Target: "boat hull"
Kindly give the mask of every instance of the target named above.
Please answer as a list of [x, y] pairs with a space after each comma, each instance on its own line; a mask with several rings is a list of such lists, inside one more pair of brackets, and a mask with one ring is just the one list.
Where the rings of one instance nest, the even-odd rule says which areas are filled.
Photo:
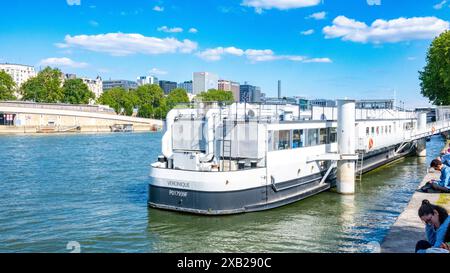
[[201, 191], [189, 189], [176, 189], [167, 187], [163, 187], [150, 184], [148, 202], [149, 206], [156, 208], [191, 213], [209, 215], [219, 215], [234, 214], [264, 210], [271, 209], [295, 202], [329, 189], [330, 183], [320, 183], [323, 174], [318, 174], [276, 184], [276, 188], [270, 184], [253, 188], [244, 189], [233, 191]]

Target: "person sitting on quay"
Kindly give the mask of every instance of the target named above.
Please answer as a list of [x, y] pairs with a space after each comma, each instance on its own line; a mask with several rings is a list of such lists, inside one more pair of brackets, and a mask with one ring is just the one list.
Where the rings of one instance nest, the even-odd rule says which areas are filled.
[[417, 242], [415, 252], [418, 253], [426, 253], [428, 248], [441, 248], [445, 241], [448, 228], [450, 222], [450, 218], [446, 209], [442, 207], [435, 205], [431, 204], [428, 200], [423, 200], [421, 206], [418, 211], [418, 214], [420, 218], [426, 225], [425, 231], [427, 240], [422, 240]]
[[425, 253], [450, 253], [450, 229], [448, 226], [447, 231], [443, 242], [439, 248], [435, 247], [432, 247], [425, 250]]
[[430, 167], [437, 171], [441, 172], [440, 180], [436, 181], [437, 180], [432, 180], [428, 182], [427, 182], [425, 186], [429, 186], [430, 187], [434, 190], [447, 193], [450, 192], [450, 167], [444, 164], [438, 159], [435, 159], [431, 161]]

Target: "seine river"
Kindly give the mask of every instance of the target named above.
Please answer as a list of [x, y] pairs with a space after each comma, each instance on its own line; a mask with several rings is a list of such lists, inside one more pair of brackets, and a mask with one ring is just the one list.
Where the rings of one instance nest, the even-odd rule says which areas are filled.
[[161, 133], [127, 134], [22, 136], [0, 136], [0, 252], [69, 252], [66, 245], [70, 242], [78, 242], [82, 252], [370, 252], [376, 242], [381, 242], [396, 218], [406, 205], [419, 182], [426, 173], [426, 164], [438, 154], [444, 142], [440, 137], [434, 137], [427, 143], [428, 158], [409, 157], [364, 175], [361, 183], [357, 181], [357, 193], [353, 196], [344, 196], [331, 192], [326, 192], [287, 206], [268, 211], [230, 216], [210, 217], [189, 215], [152, 209], [146, 207], [149, 164], [157, 159], [160, 149]]

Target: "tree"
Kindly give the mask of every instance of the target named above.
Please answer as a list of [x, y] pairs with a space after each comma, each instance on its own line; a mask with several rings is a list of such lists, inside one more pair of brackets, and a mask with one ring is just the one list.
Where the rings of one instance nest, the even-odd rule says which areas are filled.
[[138, 104], [137, 107], [139, 108], [138, 115], [139, 117], [152, 118], [157, 118], [161, 115], [161, 111], [165, 110], [165, 103], [164, 92], [159, 85], [153, 84], [149, 84], [145, 85], [139, 86], [135, 92], [138, 100]]
[[0, 69], [0, 101], [3, 100], [15, 100], [16, 98], [14, 94], [15, 84], [12, 77], [4, 71]]
[[426, 59], [427, 63], [423, 70], [424, 71], [419, 71], [420, 76], [419, 76], [421, 88], [421, 94], [429, 99], [435, 105], [450, 105], [450, 31], [445, 31], [438, 37], [434, 39], [429, 49], [428, 50]]
[[189, 98], [187, 94], [186, 90], [185, 90], [181, 88], [176, 88], [169, 93], [167, 97], [167, 107], [170, 109], [174, 108], [177, 104], [184, 103], [189, 103]]
[[133, 111], [133, 103], [128, 92], [124, 89], [120, 87], [116, 87], [111, 89], [104, 92], [103, 93], [98, 100], [98, 104], [107, 105], [113, 108], [118, 115], [123, 113], [127, 115], [132, 115]]
[[23, 96], [22, 100], [29, 100], [37, 102], [56, 103], [62, 101], [64, 97], [62, 87], [61, 89], [62, 74], [59, 69], [53, 69], [47, 66], [45, 69], [39, 72], [37, 76], [29, 79], [22, 85], [21, 90]]
[[88, 104], [90, 99], [95, 99], [95, 94], [91, 91], [89, 90], [87, 85], [80, 79], [69, 79], [64, 82], [63, 88], [62, 86], [63, 92], [63, 98], [62, 102], [66, 103], [77, 104]]
[[235, 100], [231, 91], [225, 91], [213, 89], [211, 89], [206, 92], [203, 92], [196, 96], [196, 99], [207, 102], [232, 102]]

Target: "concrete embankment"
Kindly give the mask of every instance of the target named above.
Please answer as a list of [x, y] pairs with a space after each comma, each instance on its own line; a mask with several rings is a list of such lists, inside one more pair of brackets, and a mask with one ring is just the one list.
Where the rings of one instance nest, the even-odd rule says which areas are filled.
[[[381, 251], [387, 253], [414, 253], [417, 241], [426, 239], [425, 234], [425, 227], [418, 215], [418, 210], [421, 205], [423, 199], [427, 199], [433, 204], [440, 205], [450, 211], [450, 194], [444, 194], [415, 192], [407, 206], [397, 219], [393, 226], [391, 228], [381, 245]], [[432, 179], [439, 179], [440, 174], [438, 171], [433, 173], [428, 173], [420, 183], [419, 187], [423, 186], [428, 181]], [[448, 144], [447, 142], [446, 148], [448, 148]]]

